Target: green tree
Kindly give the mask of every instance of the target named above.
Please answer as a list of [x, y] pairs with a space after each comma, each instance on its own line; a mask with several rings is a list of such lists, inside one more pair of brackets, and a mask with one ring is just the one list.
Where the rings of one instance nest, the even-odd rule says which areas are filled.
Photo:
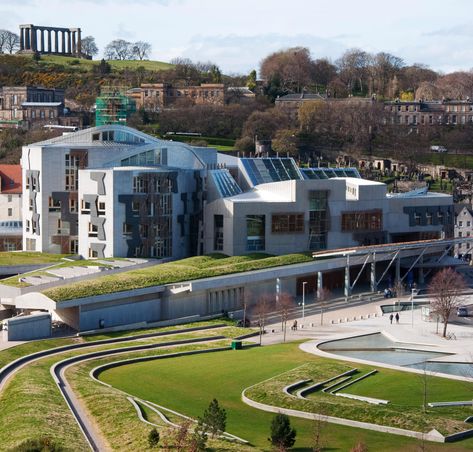
[[285, 451], [294, 445], [296, 436], [296, 430], [291, 427], [289, 418], [286, 414], [278, 413], [273, 419], [271, 423], [270, 436], [268, 439], [275, 448], [280, 451]]
[[156, 428], [154, 428], [149, 432], [148, 437], [148, 442], [150, 447], [153, 448], [157, 448], [159, 443], [160, 437], [159, 433]]
[[252, 91], [254, 91], [256, 87], [256, 85], [257, 75], [256, 70], [252, 70], [248, 76], [247, 81], [247, 87]]
[[226, 425], [226, 413], [225, 409], [220, 407], [218, 401], [214, 398], [210, 403], [208, 408], [204, 411], [203, 416], [199, 420], [203, 424], [207, 426], [212, 436], [213, 437], [220, 433], [225, 431]]

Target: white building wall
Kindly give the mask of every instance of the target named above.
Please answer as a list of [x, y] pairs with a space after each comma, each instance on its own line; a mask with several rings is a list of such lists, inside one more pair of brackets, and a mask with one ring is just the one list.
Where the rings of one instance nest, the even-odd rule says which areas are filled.
[[12, 194], [0, 193], [0, 221], [22, 221], [22, 194]]

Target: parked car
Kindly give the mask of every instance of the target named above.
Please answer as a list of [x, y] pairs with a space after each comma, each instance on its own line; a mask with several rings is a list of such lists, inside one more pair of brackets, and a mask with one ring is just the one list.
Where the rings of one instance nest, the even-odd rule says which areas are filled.
[[467, 317], [469, 316], [468, 312], [468, 308], [465, 306], [461, 306], [457, 308], [457, 316], [460, 317]]
[[430, 147], [431, 151], [434, 152], [440, 153], [444, 153], [448, 152], [447, 148], [444, 146], [443, 146], [434, 145]]

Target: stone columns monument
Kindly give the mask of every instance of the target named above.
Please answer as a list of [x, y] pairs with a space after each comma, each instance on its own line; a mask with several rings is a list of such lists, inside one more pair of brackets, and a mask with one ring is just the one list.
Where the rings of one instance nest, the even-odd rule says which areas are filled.
[[[31, 54], [37, 53], [44, 54], [50, 54], [68, 56], [74, 56], [80, 58], [87, 58], [87, 55], [82, 54], [81, 43], [81, 28], [66, 28], [39, 26], [31, 24], [20, 25], [20, 49], [18, 53]], [[52, 34], [54, 34], [54, 46], [53, 43]], [[45, 32], [47, 33], [45, 40]], [[58, 38], [61, 34], [61, 39]]]

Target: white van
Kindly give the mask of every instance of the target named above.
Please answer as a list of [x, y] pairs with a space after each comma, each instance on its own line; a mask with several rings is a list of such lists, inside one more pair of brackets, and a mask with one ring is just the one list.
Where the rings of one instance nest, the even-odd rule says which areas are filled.
[[435, 145], [434, 145], [430, 147], [431, 151], [434, 152], [440, 153], [444, 153], [448, 152], [447, 148], [443, 146]]

